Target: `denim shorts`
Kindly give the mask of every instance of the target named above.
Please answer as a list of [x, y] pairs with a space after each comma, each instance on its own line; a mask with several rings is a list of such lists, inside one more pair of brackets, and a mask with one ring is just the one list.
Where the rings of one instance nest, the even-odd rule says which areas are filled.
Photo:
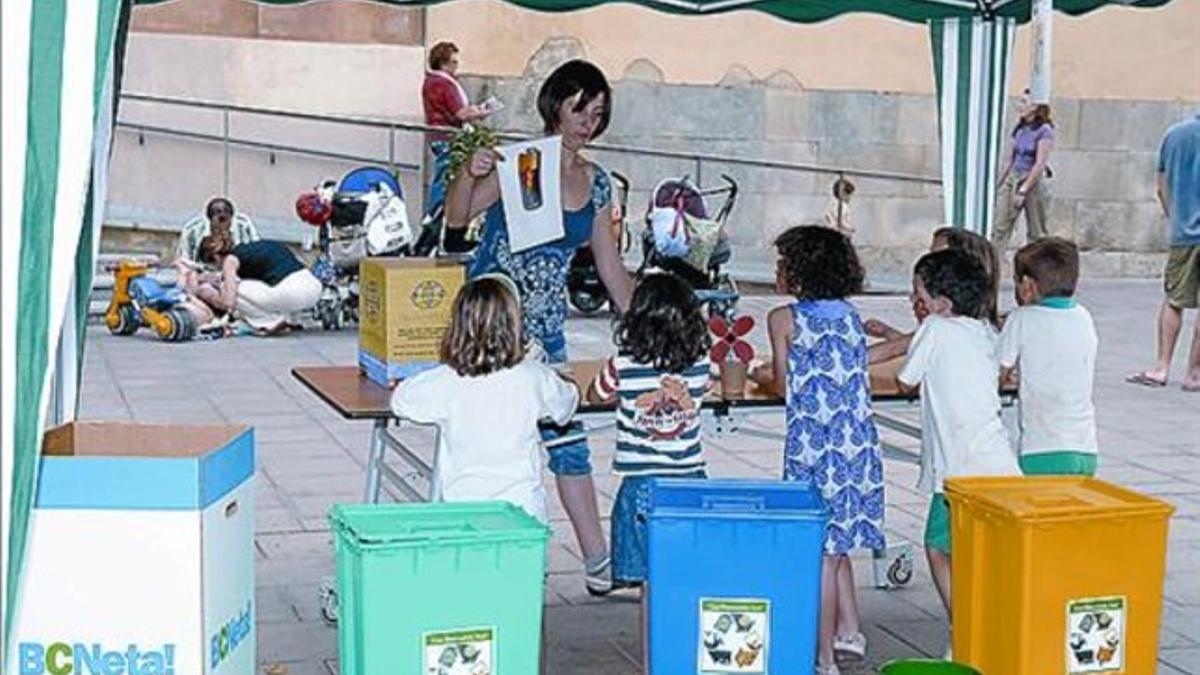
[[586, 476], [592, 474], [592, 466], [590, 462], [590, 451], [586, 438], [583, 434], [585, 430], [581, 422], [572, 422], [564, 426], [558, 426], [546, 424], [539, 426], [539, 431], [543, 442], [552, 440], [567, 435], [580, 434], [581, 439], [547, 449], [549, 460], [548, 465], [551, 472], [557, 476]]
[[[545, 424], [538, 427], [542, 440], [547, 441], [567, 435], [579, 435], [580, 439], [548, 449], [549, 458], [548, 467], [555, 476], [588, 476], [592, 474], [592, 466], [590, 462], [590, 452], [583, 424], [579, 422], [571, 422], [563, 426]], [[548, 351], [546, 355], [547, 362], [551, 364], [560, 364], [568, 361], [565, 346], [554, 351]]]
[[[644, 582], [648, 572], [648, 556], [647, 552], [648, 534], [644, 515], [649, 507], [649, 493], [650, 481], [657, 476], [625, 476], [622, 481], [613, 505], [611, 517], [611, 557], [614, 582], [622, 582], [629, 584]], [[706, 473], [701, 471], [671, 478], [706, 479]]]

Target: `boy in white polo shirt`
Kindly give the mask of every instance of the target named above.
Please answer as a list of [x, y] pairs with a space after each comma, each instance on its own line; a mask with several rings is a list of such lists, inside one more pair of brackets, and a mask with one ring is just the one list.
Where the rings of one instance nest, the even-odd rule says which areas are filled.
[[943, 480], [952, 476], [1021, 475], [1001, 419], [1001, 403], [998, 390], [999, 366], [996, 356], [997, 336], [988, 319], [988, 277], [982, 262], [965, 250], [947, 249], [927, 254], [918, 261], [914, 271], [912, 300], [914, 313], [921, 323], [914, 336], [898, 378], [902, 386], [909, 389], [920, 387], [922, 440], [920, 487], [933, 493], [925, 531], [925, 544], [932, 575], [948, 615], [950, 611], [950, 522], [948, 506], [943, 493]]
[[1000, 338], [999, 359], [1003, 369], [1019, 369], [1022, 404], [1020, 408], [1020, 467], [1026, 475], [1095, 475], [1097, 463], [1097, 437], [1093, 399], [1093, 383], [1098, 341], [1091, 314], [1074, 300], [1079, 268], [1079, 253], [1074, 243], [1058, 237], [1047, 237], [1019, 249], [1014, 259], [1015, 296], [1020, 307], [1008, 316]]

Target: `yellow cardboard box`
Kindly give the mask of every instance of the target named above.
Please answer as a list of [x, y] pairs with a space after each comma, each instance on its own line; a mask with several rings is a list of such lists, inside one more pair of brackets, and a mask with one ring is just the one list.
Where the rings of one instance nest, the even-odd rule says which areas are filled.
[[426, 369], [438, 361], [441, 340], [451, 321], [453, 300], [464, 283], [465, 271], [462, 261], [445, 259], [411, 258], [366, 258], [360, 264], [359, 287], [359, 367], [369, 378], [386, 386]]

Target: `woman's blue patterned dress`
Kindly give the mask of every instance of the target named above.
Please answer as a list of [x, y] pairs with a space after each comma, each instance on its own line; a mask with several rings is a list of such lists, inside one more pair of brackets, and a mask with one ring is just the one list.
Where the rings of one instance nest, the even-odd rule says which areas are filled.
[[872, 415], [867, 358], [867, 345], [862, 323], [854, 306], [843, 300], [804, 300], [793, 303], [794, 338], [788, 354], [787, 379], [787, 439], [785, 449], [784, 480], [809, 481], [825, 496], [830, 516], [824, 547], [825, 555], [843, 555], [857, 548], [880, 549], [885, 547], [883, 528], [884, 504], [883, 471], [879, 437]]

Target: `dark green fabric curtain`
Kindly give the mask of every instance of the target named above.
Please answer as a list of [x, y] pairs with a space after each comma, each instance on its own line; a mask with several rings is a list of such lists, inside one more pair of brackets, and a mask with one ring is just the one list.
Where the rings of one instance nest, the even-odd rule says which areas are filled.
[[[908, 22], [921, 23], [946, 18], [997, 17], [1013, 18], [1017, 23], [1028, 22], [1031, 12], [1031, 0], [895, 0], [621, 0], [668, 13], [687, 14], [705, 14], [750, 9], [767, 13], [787, 21], [808, 23], [819, 22], [849, 13], [864, 13], [885, 15]], [[1147, 7], [1164, 5], [1171, 0], [1055, 0], [1055, 10], [1074, 15], [1083, 14], [1108, 4]], [[592, 7], [617, 0], [507, 0], [513, 4], [537, 11], [564, 12]], [[438, 4], [447, 0], [373, 0], [382, 3], [403, 6], [420, 6]], [[264, 4], [280, 5], [297, 4], [307, 0], [254, 0]], [[135, 0], [137, 4], [157, 4], [171, 0]]]

